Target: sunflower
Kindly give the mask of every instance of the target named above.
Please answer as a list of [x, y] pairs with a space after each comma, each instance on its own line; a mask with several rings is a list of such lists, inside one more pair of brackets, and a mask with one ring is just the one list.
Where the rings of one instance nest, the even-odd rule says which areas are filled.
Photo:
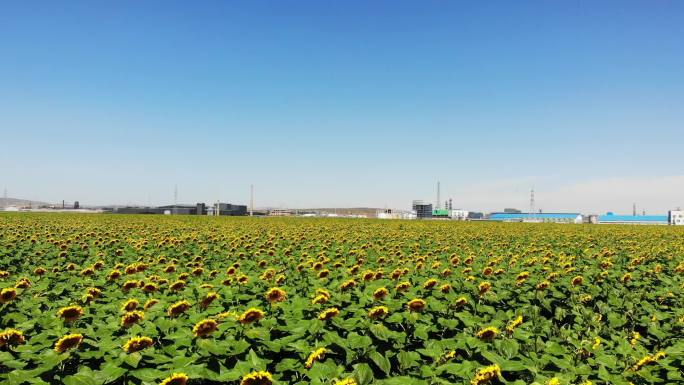
[[191, 307], [191, 305], [188, 301], [184, 300], [182, 300], [173, 304], [168, 308], [167, 313], [170, 317], [176, 317], [185, 312]]
[[400, 283], [395, 286], [395, 290], [398, 292], [401, 292], [406, 290], [411, 287], [411, 286], [410, 282], [406, 281]]
[[134, 337], [128, 340], [123, 346], [123, 350], [127, 353], [133, 353], [147, 348], [153, 345], [153, 340], [149, 337], [144, 336], [142, 337]]
[[121, 310], [125, 312], [132, 311], [137, 309], [139, 305], [138, 301], [134, 299], [129, 299], [122, 305]]
[[249, 324], [258, 321], [264, 317], [265, 313], [262, 311], [258, 309], [254, 308], [249, 308], [251, 309], [246, 310], [243, 314], [238, 317], [238, 321], [242, 324]]
[[471, 385], [481, 385], [489, 383], [500, 376], [501, 376], [501, 370], [499, 366], [495, 364], [495, 365], [488, 366], [481, 369], [477, 372], [475, 376], [471, 381]]
[[422, 299], [418, 298], [411, 300], [407, 302], [407, 308], [412, 312], [419, 312], [424, 310], [427, 305], [426, 301]]
[[186, 385], [186, 384], [188, 380], [189, 379], [187, 375], [183, 373], [175, 373], [168, 377], [161, 382], [160, 385]]
[[266, 292], [265, 297], [269, 303], [283, 302], [286, 298], [286, 292], [279, 288], [275, 287], [270, 289]]
[[207, 337], [218, 329], [218, 323], [214, 320], [210, 319], [207, 319], [197, 322], [193, 328], [193, 332], [196, 337]]
[[548, 280], [544, 280], [536, 285], [536, 289], [539, 290], [543, 290], [547, 289], [550, 285], [550, 283]]
[[467, 298], [462, 296], [457, 299], [454, 304], [458, 307], [462, 307], [466, 305], [468, 302]]
[[340, 289], [341, 291], [345, 291], [350, 289], [356, 286], [356, 281], [352, 279], [351, 279], [344, 282], [340, 285]]
[[227, 312], [222, 312], [216, 315], [216, 316], [219, 320], [223, 320], [228, 318], [237, 319], [238, 317], [238, 316], [235, 312], [231, 311], [225, 311]]
[[506, 331], [511, 334], [514, 330], [516, 328], [523, 323], [523, 319], [522, 315], [519, 315], [518, 317], [510, 321], [506, 327]]
[[314, 362], [321, 361], [325, 358], [325, 354], [329, 351], [325, 348], [319, 348], [311, 353], [308, 357], [305, 364], [306, 368], [309, 369], [312, 367]]
[[329, 300], [331, 296], [330, 292], [328, 290], [321, 288], [317, 288], [315, 294], [317, 296], [324, 296]]
[[384, 287], [383, 287], [376, 289], [373, 293], [373, 298], [376, 300], [381, 300], [385, 298], [389, 293], [389, 291]]
[[530, 274], [528, 271], [524, 271], [520, 273], [519, 273], [516, 278], [516, 283], [517, 285], [521, 285], [529, 278]]
[[73, 348], [77, 348], [83, 340], [83, 336], [80, 334], [70, 334], [64, 336], [58, 340], [55, 346], [54, 350], [58, 353], [62, 353], [68, 350]]
[[440, 291], [445, 294], [450, 292], [452, 288], [453, 287], [449, 284], [444, 284], [440, 286]]
[[121, 326], [125, 327], [129, 327], [140, 321], [144, 319], [144, 313], [139, 311], [133, 311], [129, 312], [126, 312], [121, 318]]
[[578, 286], [583, 284], [583, 277], [581, 276], [576, 276], [572, 278], [571, 283], [574, 286]]
[[143, 308], [146, 310], [150, 308], [160, 302], [156, 299], [150, 299], [144, 304]]
[[243, 377], [239, 385], [272, 385], [273, 381], [272, 376], [269, 372], [265, 371], [258, 371], [256, 372], [252, 372], [244, 376]]
[[249, 281], [249, 277], [243, 274], [242, 274], [237, 277], [237, 282], [240, 284], [245, 284]]
[[181, 280], [177, 280], [169, 286], [169, 289], [173, 291], [179, 291], [183, 289], [185, 287], [186, 283], [186, 282]]
[[112, 281], [113, 281], [121, 277], [121, 273], [120, 271], [115, 269], [115, 270], [110, 271], [107, 277], [107, 280]]
[[330, 308], [321, 312], [318, 317], [319, 320], [326, 321], [336, 316], [340, 313], [339, 309], [335, 308]]
[[95, 287], [91, 287], [87, 289], [87, 294], [93, 297], [94, 298], [98, 298], [102, 296], [102, 293], [100, 289]]
[[372, 319], [377, 319], [385, 317], [389, 312], [389, 309], [385, 306], [378, 306], [371, 309], [368, 314], [368, 317]]
[[483, 295], [488, 292], [491, 288], [491, 283], [487, 281], [482, 281], [478, 286], [478, 291], [480, 295]]
[[135, 288], [139, 287], [142, 282], [143, 281], [133, 280], [128, 280], [130, 281], [126, 281], [122, 287], [122, 289], [125, 293], [126, 292]]
[[0, 347], [6, 346], [10, 347], [26, 343], [22, 332], [18, 330], [9, 328], [0, 333]]
[[320, 304], [328, 302], [329, 299], [330, 298], [324, 295], [318, 295], [312, 300], [312, 304]]
[[201, 308], [206, 308], [214, 301], [220, 298], [220, 295], [216, 292], [208, 292], [202, 300], [200, 304]]
[[5, 303], [9, 302], [13, 300], [17, 297], [17, 293], [16, 289], [12, 288], [6, 288], [1, 290], [0, 293], [0, 303]]
[[146, 283], [143, 287], [143, 291], [147, 293], [152, 293], [158, 290], [158, 286], [152, 283]]
[[476, 336], [481, 339], [487, 341], [491, 341], [499, 334], [499, 330], [495, 327], [491, 326], [482, 329], [476, 333]]
[[355, 379], [353, 378], [347, 378], [345, 379], [344, 379], [334, 382], [334, 385], [358, 385]]
[[550, 379], [546, 382], [546, 385], [561, 385], [561, 384], [560, 380], [556, 377], [554, 377]]
[[83, 315], [83, 310], [80, 306], [75, 305], [71, 306], [60, 308], [57, 313], [58, 317], [64, 319], [64, 321], [71, 322], [76, 320]]

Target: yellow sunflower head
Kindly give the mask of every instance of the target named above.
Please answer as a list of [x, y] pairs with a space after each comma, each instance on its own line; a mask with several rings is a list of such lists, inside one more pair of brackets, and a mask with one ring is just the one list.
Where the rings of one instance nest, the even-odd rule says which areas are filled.
[[244, 376], [243, 377], [239, 385], [272, 385], [273, 381], [272, 376], [269, 372], [265, 371], [258, 371], [256, 372], [252, 372]]
[[194, 335], [198, 337], [207, 337], [218, 329], [218, 323], [214, 320], [210, 319], [206, 319], [196, 323], [193, 329]]
[[244, 325], [245, 324], [250, 324], [260, 320], [264, 317], [265, 313], [262, 311], [258, 309], [254, 308], [249, 308], [251, 309], [246, 310], [238, 319], [239, 322]]
[[75, 321], [83, 315], [83, 310], [80, 306], [75, 305], [69, 306], [59, 309], [57, 313], [58, 317], [63, 319], [63, 320], [68, 322]]
[[80, 334], [70, 334], [64, 336], [58, 340], [55, 346], [54, 350], [58, 353], [63, 353], [70, 349], [77, 348], [83, 340], [83, 336]]

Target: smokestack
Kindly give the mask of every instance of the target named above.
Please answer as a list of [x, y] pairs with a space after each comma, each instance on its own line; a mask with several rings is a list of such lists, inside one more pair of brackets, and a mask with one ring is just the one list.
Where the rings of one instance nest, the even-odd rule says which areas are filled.
[[253, 216], [254, 200], [254, 185], [250, 185], [250, 216]]
[[440, 183], [441, 182], [437, 181], [437, 198], [436, 205], [435, 209], [440, 209], [441, 202], [440, 193]]

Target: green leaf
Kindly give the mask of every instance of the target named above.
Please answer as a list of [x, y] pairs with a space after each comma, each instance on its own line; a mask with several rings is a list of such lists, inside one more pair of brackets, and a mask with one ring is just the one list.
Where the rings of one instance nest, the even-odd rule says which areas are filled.
[[362, 363], [354, 366], [353, 376], [356, 380], [359, 385], [366, 385], [370, 383], [374, 378], [372, 370], [368, 364]]
[[165, 378], [164, 374], [161, 370], [150, 368], [145, 368], [141, 369], [138, 369], [134, 371], [130, 372], [132, 376], [143, 381], [148, 382], [152, 382]]
[[389, 360], [384, 356], [380, 353], [376, 351], [372, 351], [369, 355], [369, 358], [387, 375], [389, 375], [391, 368], [391, 364]]
[[417, 361], [420, 359], [420, 355], [418, 353], [410, 351], [402, 351], [397, 354], [397, 358], [401, 369], [407, 369], [415, 365], [417, 365]]

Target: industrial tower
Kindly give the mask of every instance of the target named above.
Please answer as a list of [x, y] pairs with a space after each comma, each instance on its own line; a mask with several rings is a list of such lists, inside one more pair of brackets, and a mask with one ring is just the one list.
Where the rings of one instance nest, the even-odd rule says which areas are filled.
[[536, 218], [535, 211], [535, 205], [534, 188], [531, 189], [530, 198], [530, 219], [532, 222]]

